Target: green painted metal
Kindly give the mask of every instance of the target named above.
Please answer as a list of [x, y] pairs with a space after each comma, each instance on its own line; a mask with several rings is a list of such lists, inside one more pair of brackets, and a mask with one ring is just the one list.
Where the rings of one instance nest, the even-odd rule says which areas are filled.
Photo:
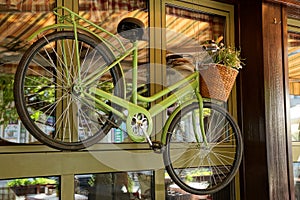
[[[113, 95], [97, 88], [95, 87], [91, 87], [93, 88], [89, 88], [89, 93], [85, 92], [83, 92], [83, 96], [88, 96], [93, 99], [99, 103], [99, 104], [120, 117], [126, 122], [127, 127], [131, 127], [131, 119], [137, 114], [142, 114], [147, 118], [148, 122], [148, 127], [147, 132], [147, 136], [150, 136], [151, 132], [152, 132], [153, 124], [152, 118], [148, 110], [140, 106], [121, 98]], [[113, 102], [124, 109], [123, 112], [112, 107], [106, 104], [92, 95], [90, 94], [96, 94], [106, 99], [110, 99], [111, 102]], [[127, 128], [127, 132], [131, 139], [136, 142], [140, 142], [145, 141], [145, 136], [138, 136], [134, 134], [130, 128]]]
[[204, 115], [203, 108], [203, 99], [201, 95], [200, 94], [199, 87], [197, 87], [196, 90], [196, 95], [198, 100], [199, 106], [200, 113], [199, 111], [200, 128], [202, 135], [203, 141], [204, 139], [204, 144], [206, 145], [208, 144], [207, 139], [205, 134], [204, 123], [204, 118], [203, 113]]
[[[163, 96], [168, 94], [176, 89], [177, 89], [182, 86], [186, 84], [189, 84], [190, 81], [194, 79], [197, 80], [199, 79], [199, 73], [197, 72], [195, 72], [193, 73], [187, 77], [179, 81], [173, 85], [172, 85], [157, 93], [149, 97], [145, 97], [138, 95], [138, 100], [145, 102], [153, 102], [157, 100]], [[194, 88], [191, 84], [191, 86], [196, 92], [196, 87], [198, 87], [199, 86], [194, 86]]]
[[138, 50], [137, 43], [138, 45], [137, 41], [134, 41], [133, 43], [134, 49], [133, 54], [133, 58], [132, 75], [132, 102], [135, 104], [137, 104], [137, 99], [138, 101], [137, 94], [137, 89], [138, 85], [137, 87], [138, 71]]
[[197, 85], [197, 81], [194, 81], [190, 83], [191, 84], [184, 86], [186, 87], [181, 88], [160, 102], [152, 106], [149, 110], [150, 114], [153, 116], [155, 116], [165, 110], [172, 105], [177, 102], [188, 94], [193, 94], [194, 92], [194, 90], [193, 90], [196, 86]]

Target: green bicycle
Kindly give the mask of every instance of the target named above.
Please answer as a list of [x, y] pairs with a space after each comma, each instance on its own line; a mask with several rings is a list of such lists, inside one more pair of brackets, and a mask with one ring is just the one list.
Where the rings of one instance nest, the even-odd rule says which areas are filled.
[[[199, 72], [196, 71], [178, 82], [149, 97], [141, 95], [138, 91], [138, 41], [143, 34], [142, 24], [137, 20], [132, 18], [124, 19], [117, 28], [121, 36], [130, 41], [130, 48], [125, 47], [122, 40], [111, 33], [64, 7], [58, 7], [53, 11], [58, 17], [59, 23], [38, 30], [31, 38], [50, 30], [57, 30], [51, 33], [44, 35], [34, 42], [24, 54], [16, 71], [14, 90], [17, 111], [24, 125], [33, 136], [42, 143], [60, 150], [79, 150], [90, 146], [103, 139], [112, 128], [118, 128], [122, 122], [126, 124], [126, 132], [133, 142], [148, 142], [150, 147], [156, 152], [163, 154], [164, 163], [167, 171], [174, 182], [183, 189], [190, 193], [199, 194], [213, 193], [225, 187], [234, 177], [242, 160], [243, 145], [240, 131], [235, 121], [227, 111], [218, 105], [208, 101], [204, 101], [199, 92]], [[162, 128], [160, 141], [153, 141], [151, 136], [153, 131], [153, 118], [176, 104], [175, 110], [171, 112]], [[132, 78], [130, 84], [132, 91], [128, 98], [125, 76], [120, 62], [132, 55]], [[95, 33], [78, 23], [78, 18], [114, 39], [114, 43]], [[147, 109], [140, 105], [139, 102], [152, 103], [151, 108]], [[63, 9], [67, 14], [61, 15], [57, 12]], [[153, 103], [162, 97], [166, 97], [158, 103]], [[194, 97], [187, 100], [186, 96]]]

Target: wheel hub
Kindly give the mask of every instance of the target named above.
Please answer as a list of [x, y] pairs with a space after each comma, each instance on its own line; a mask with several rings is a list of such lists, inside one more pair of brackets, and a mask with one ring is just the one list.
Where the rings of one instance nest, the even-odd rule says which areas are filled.
[[76, 95], [74, 96], [79, 96], [82, 92], [83, 91], [83, 87], [79, 85], [74, 84], [72, 87], [72, 94]]

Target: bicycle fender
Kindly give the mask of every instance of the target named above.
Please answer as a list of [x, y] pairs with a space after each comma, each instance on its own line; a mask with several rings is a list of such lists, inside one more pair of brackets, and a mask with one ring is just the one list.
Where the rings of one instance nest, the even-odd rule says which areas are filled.
[[161, 138], [161, 143], [164, 145], [166, 145], [167, 141], [166, 142], [167, 136], [168, 129], [172, 121], [177, 114], [179, 112], [185, 107], [193, 103], [198, 103], [198, 100], [196, 99], [192, 99], [190, 100], [185, 102], [177, 107], [168, 118], [163, 128], [163, 130]]

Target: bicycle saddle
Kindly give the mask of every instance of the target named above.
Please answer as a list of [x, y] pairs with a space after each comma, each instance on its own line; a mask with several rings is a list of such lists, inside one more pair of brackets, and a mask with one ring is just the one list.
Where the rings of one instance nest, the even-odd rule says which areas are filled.
[[144, 23], [140, 20], [136, 18], [131, 17], [127, 17], [127, 18], [122, 19], [119, 23], [117, 27], [117, 31], [122, 37], [127, 39], [131, 41], [142, 40], [142, 38], [144, 34]]

